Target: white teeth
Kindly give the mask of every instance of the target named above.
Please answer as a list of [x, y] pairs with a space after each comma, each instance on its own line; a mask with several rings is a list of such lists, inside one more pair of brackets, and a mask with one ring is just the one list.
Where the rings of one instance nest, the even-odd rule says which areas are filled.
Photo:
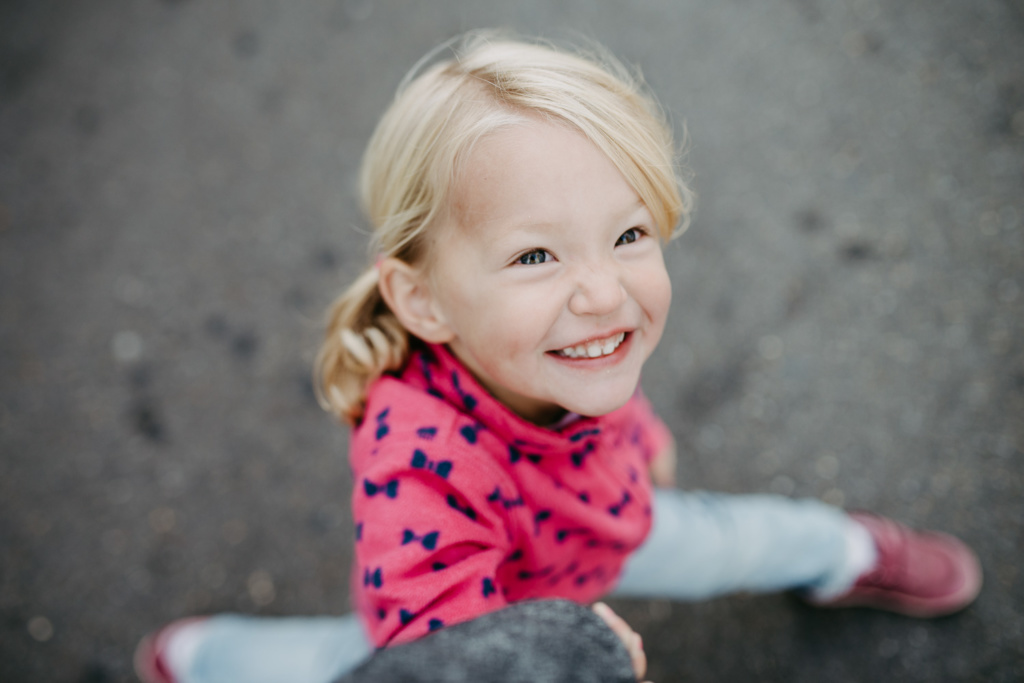
[[621, 333], [612, 337], [602, 340], [593, 341], [585, 345], [582, 344], [561, 349], [558, 353], [564, 357], [573, 358], [594, 358], [609, 355], [615, 351], [625, 338], [625, 333]]

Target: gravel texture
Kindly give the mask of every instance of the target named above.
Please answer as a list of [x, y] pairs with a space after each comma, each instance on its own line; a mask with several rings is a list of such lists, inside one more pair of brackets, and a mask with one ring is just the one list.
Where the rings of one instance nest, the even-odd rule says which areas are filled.
[[465, 29], [497, 25], [554, 37], [591, 36], [641, 68], [680, 130], [687, 128], [699, 206], [692, 228], [666, 252], [676, 295], [666, 336], [649, 365], [644, 385], [683, 446], [679, 477], [687, 487], [814, 496], [957, 534], [977, 548], [987, 585], [975, 606], [959, 616], [924, 623], [867, 611], [818, 612], [786, 596], [738, 596], [699, 604], [613, 603], [644, 636], [653, 681], [1024, 681], [1024, 331], [1024, 4], [1019, 0], [820, 0], [425, 2], [386, 0], [203, 2], [199, 0], [7, 0], [0, 4], [0, 681], [96, 683], [133, 680], [129, 657], [140, 635], [173, 617], [230, 610], [267, 615], [344, 612], [351, 550], [345, 434], [314, 402], [309, 373], [325, 307], [366, 261], [364, 228], [353, 184], [364, 143], [406, 69], [429, 48]]

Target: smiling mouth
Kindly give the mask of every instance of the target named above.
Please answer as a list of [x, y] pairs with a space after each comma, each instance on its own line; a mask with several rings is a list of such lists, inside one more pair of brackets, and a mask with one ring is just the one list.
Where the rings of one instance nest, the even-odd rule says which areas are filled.
[[552, 352], [561, 357], [573, 359], [592, 358], [597, 358], [610, 355], [615, 352], [626, 337], [626, 333], [625, 332], [603, 339], [594, 340], [586, 343], [568, 347]]

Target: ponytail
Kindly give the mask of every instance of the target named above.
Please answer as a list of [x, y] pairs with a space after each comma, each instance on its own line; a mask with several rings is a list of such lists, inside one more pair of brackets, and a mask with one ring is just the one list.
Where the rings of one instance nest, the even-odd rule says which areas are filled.
[[366, 388], [383, 373], [400, 368], [408, 353], [409, 335], [385, 303], [379, 292], [377, 267], [370, 267], [329, 307], [326, 337], [315, 360], [315, 389], [319, 403], [327, 411], [354, 425], [362, 419], [366, 397]]

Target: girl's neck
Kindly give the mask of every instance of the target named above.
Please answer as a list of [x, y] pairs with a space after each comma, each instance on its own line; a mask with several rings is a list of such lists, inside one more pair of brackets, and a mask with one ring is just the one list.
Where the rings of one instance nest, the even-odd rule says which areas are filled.
[[519, 417], [538, 426], [548, 428], [561, 422], [570, 412], [558, 405], [549, 403], [542, 403], [528, 397], [512, 393], [488, 382], [481, 372], [477, 371], [471, 358], [467, 358], [459, 350], [451, 344], [444, 344], [445, 348], [473, 377], [480, 386], [493, 398]]

